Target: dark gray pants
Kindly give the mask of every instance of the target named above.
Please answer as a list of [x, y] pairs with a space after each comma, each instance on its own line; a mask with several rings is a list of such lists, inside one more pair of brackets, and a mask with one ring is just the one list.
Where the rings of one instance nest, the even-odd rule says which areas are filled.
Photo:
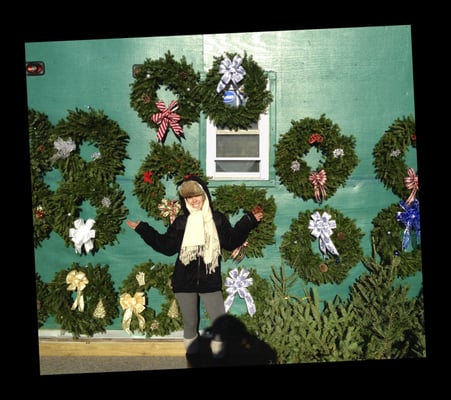
[[201, 299], [209, 317], [211, 324], [219, 317], [225, 314], [224, 299], [221, 291], [215, 291], [217, 292], [205, 293], [188, 293], [184, 292], [174, 293], [178, 302], [182, 316], [184, 328], [184, 339], [192, 339], [198, 334], [200, 318], [200, 301]]

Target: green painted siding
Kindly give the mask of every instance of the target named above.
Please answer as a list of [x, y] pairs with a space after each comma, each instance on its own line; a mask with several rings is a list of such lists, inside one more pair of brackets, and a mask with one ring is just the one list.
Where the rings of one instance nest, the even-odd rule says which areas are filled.
[[[146, 58], [157, 59], [169, 51], [179, 60], [183, 55], [194, 69], [204, 74], [210, 69], [213, 58], [227, 52], [251, 55], [262, 68], [275, 76], [275, 98], [271, 117], [274, 128], [272, 141], [276, 142], [290, 127], [291, 121], [307, 117], [319, 118], [322, 113], [340, 126], [342, 134], [356, 136], [356, 150], [360, 162], [344, 186], [327, 203], [355, 221], [365, 234], [362, 243], [366, 255], [371, 255], [370, 237], [371, 221], [380, 210], [399, 200], [376, 179], [372, 161], [372, 148], [395, 119], [414, 113], [414, 96], [411, 33], [410, 26], [383, 26], [377, 27], [304, 30], [158, 37], [25, 43], [27, 61], [43, 60], [47, 70], [44, 76], [27, 78], [28, 107], [47, 114], [53, 124], [66, 117], [68, 109], [102, 109], [109, 118], [116, 121], [130, 136], [124, 175], [117, 178], [126, 195], [126, 206], [130, 212], [129, 219], [149, 220], [133, 194], [133, 177], [149, 151], [149, 143], [155, 140], [155, 132], [141, 121], [137, 113], [130, 105], [130, 85], [133, 81], [132, 65], [143, 63]], [[156, 253], [124, 224], [123, 231], [118, 237], [119, 243], [93, 255], [77, 256], [56, 233], [35, 250], [36, 269], [44, 281], [51, 281], [56, 271], [67, 268], [74, 262], [108, 264], [115, 284], [118, 288], [133, 267], [150, 259], [169, 264], [174, 260]], [[244, 259], [242, 266], [256, 269], [262, 277], [269, 277], [272, 266], [280, 267], [282, 261], [279, 252], [282, 234], [288, 230], [292, 219], [301, 211], [315, 208], [316, 203], [295, 198], [277, 180], [265, 189], [276, 198], [276, 244], [266, 247], [263, 259]], [[205, 153], [205, 124], [201, 121], [184, 129], [186, 138], [181, 144], [194, 156], [201, 158]], [[347, 279], [339, 285], [326, 284], [318, 287], [319, 296], [325, 300], [347, 296], [349, 287], [365, 268], [360, 264], [351, 270]], [[422, 286], [421, 273], [405, 280], [415, 295]], [[232, 312], [243, 313], [246, 307], [235, 300]], [[407, 154], [408, 165], [416, 167], [416, 153]], [[299, 279], [296, 288], [302, 294], [307, 285]], [[168, 193], [176, 193], [172, 183], [168, 182]], [[166, 143], [171, 144], [175, 137], [170, 131]], [[110, 329], [121, 329], [119, 319]], [[224, 272], [233, 265], [228, 261], [223, 267]], [[48, 321], [46, 328], [57, 327]], [[159, 221], [154, 226], [165, 229]]]

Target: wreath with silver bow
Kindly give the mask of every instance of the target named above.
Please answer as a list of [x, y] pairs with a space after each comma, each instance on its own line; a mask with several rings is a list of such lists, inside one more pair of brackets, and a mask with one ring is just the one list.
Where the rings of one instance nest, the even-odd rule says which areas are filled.
[[[167, 52], [164, 56], [156, 60], [146, 59], [135, 72], [135, 81], [131, 84], [130, 105], [138, 114], [142, 121], [152, 128], [157, 129], [157, 137], [159, 142], [164, 142], [168, 128], [172, 129], [178, 139], [184, 137], [183, 127], [188, 126], [199, 120], [201, 108], [199, 99], [195, 98], [196, 88], [200, 81], [200, 73], [195, 71], [192, 65], [187, 63], [186, 59], [183, 55], [180, 61], [176, 61], [171, 53]], [[165, 105], [158, 96], [158, 90], [163, 86], [174, 94], [174, 99]]]
[[385, 132], [373, 148], [373, 164], [375, 168], [376, 178], [382, 182], [386, 188], [391, 189], [393, 193], [403, 199], [407, 198], [412, 193], [411, 189], [406, 183], [405, 179], [411, 169], [407, 165], [405, 159], [407, 151], [411, 148], [416, 149], [416, 128], [415, 119], [412, 115], [397, 118]]
[[[273, 99], [272, 93], [267, 88], [267, 77], [264, 70], [249, 56], [245, 53], [243, 57], [237, 54], [225, 53], [224, 56], [214, 57], [212, 68], [207, 73], [205, 80], [199, 85], [199, 89], [202, 109], [216, 126], [233, 130], [248, 129], [250, 125], [258, 121], [261, 114], [267, 110]], [[236, 104], [229, 104], [225, 101], [228, 96], [232, 96], [236, 100]]]
[[[166, 190], [165, 181], [171, 180], [178, 186], [188, 175], [197, 175], [206, 182], [208, 179], [204, 174], [199, 161], [195, 158], [178, 143], [173, 143], [170, 146], [155, 142], [150, 142], [150, 151], [141, 165], [134, 179], [134, 188], [133, 192], [137, 197], [140, 206], [147, 211], [148, 215], [157, 220], [162, 220], [167, 226], [171, 221], [171, 216], [175, 217], [180, 209], [177, 205], [178, 199], [166, 199]], [[167, 212], [167, 208], [164, 207], [164, 202], [174, 204], [174, 213]]]
[[78, 339], [82, 334], [91, 337], [96, 333], [106, 333], [106, 327], [110, 326], [119, 315], [119, 310], [117, 304], [117, 293], [114, 288], [114, 284], [109, 273], [109, 266], [97, 264], [95, 266], [90, 263], [86, 266], [81, 266], [77, 263], [73, 263], [71, 268], [56, 272], [54, 278], [48, 285], [48, 301], [49, 313], [54, 316], [55, 320], [60, 326], [62, 330], [71, 332], [74, 338]]
[[340, 283], [348, 276], [348, 271], [358, 263], [363, 258], [363, 250], [361, 246], [361, 241], [364, 235], [360, 228], [356, 226], [354, 221], [335, 209], [327, 206], [313, 211], [300, 212], [297, 219], [293, 219], [289, 230], [282, 235], [282, 242], [279, 250], [284, 261], [297, 271], [298, 275], [306, 282], [311, 282], [315, 284], [334, 283]]
[[402, 201], [398, 204], [392, 204], [380, 211], [372, 221], [373, 227], [371, 235], [375, 252], [379, 255], [382, 265], [395, 266], [397, 275], [401, 277], [411, 276], [417, 272], [422, 270], [422, 261], [420, 241], [420, 222], [418, 200], [414, 200], [412, 203], [408, 204]]
[[149, 261], [135, 266], [124, 280], [120, 289], [120, 303], [122, 311], [122, 326], [124, 330], [130, 334], [134, 332], [140, 332], [146, 335], [146, 337], [159, 336], [164, 336], [181, 329], [183, 326], [182, 318], [179, 312], [177, 302], [171, 286], [171, 277], [175, 266], [171, 264], [154, 263], [151, 259]]
[[[322, 114], [319, 119], [307, 118], [291, 122], [291, 128], [280, 139], [275, 145], [275, 159], [274, 166], [281, 183], [294, 195], [306, 200], [312, 199], [319, 203], [333, 196], [339, 187], [345, 185], [347, 180], [357, 165], [359, 161], [355, 151], [355, 137], [342, 135], [339, 126]], [[320, 157], [317, 165], [312, 168], [305, 159], [311, 151], [316, 151]]]

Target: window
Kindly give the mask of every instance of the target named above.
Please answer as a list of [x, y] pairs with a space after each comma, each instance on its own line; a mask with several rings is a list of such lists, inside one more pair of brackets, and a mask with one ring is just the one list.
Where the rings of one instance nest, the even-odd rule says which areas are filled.
[[[206, 124], [206, 141], [205, 145], [206, 151], [206, 174], [213, 180], [239, 180], [268, 181], [270, 178], [270, 160], [272, 160], [274, 135], [269, 134], [272, 131], [270, 121], [272, 107], [275, 100], [274, 100], [268, 110], [261, 114], [259, 120], [251, 125], [248, 129], [235, 131], [227, 129], [218, 128], [207, 117]], [[275, 99], [273, 87], [274, 85], [274, 74], [269, 75], [268, 83]]]

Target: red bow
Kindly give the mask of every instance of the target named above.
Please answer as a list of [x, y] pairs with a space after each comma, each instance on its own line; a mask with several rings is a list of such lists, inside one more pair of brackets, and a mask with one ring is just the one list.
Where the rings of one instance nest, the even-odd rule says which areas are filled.
[[308, 178], [309, 181], [313, 184], [314, 188], [314, 192], [315, 198], [317, 202], [321, 202], [321, 198], [320, 195], [321, 193], [322, 199], [326, 199], [326, 192], [324, 186], [325, 183], [327, 179], [326, 172], [325, 170], [318, 171], [320, 172], [315, 171], [310, 174]]
[[408, 168], [408, 176], [404, 178], [404, 180], [406, 188], [411, 190], [411, 192], [408, 199], [406, 200], [406, 204], [409, 205], [414, 199], [419, 188], [418, 179], [413, 168]]
[[174, 111], [178, 109], [178, 102], [174, 100], [170, 102], [170, 104], [166, 109], [165, 103], [162, 101], [155, 103], [157, 108], [162, 112], [156, 113], [151, 116], [152, 120], [155, 124], [159, 125], [157, 135], [158, 141], [163, 142], [167, 132], [169, 125], [176, 136], [183, 136], [184, 132], [179, 122], [181, 118], [180, 115], [176, 114]]

